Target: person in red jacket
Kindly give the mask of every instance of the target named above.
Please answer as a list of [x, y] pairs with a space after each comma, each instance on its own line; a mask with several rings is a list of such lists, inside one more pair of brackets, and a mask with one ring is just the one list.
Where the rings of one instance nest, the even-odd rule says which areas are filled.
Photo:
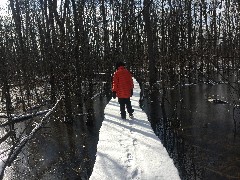
[[121, 118], [124, 119], [126, 119], [126, 115], [125, 106], [127, 107], [127, 112], [128, 112], [130, 117], [132, 118], [133, 117], [133, 113], [134, 111], [131, 105], [130, 97], [133, 95], [133, 90], [134, 86], [132, 76], [130, 72], [125, 68], [125, 64], [122, 62], [118, 62], [116, 65], [116, 72], [114, 73], [112, 85], [113, 98], [116, 99], [114, 98], [118, 97], [118, 101], [120, 105]]

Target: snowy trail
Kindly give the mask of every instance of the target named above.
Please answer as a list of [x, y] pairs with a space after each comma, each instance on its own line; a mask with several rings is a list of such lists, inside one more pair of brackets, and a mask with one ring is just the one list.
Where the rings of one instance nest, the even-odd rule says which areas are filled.
[[143, 112], [139, 106], [140, 88], [138, 84], [134, 78], [134, 93], [131, 99], [132, 105], [135, 111], [134, 114], [134, 119], [121, 120], [119, 105], [116, 98], [111, 100], [105, 109], [105, 117], [100, 130], [99, 139], [97, 150], [96, 160], [90, 180], [179, 180], [180, 178], [177, 170], [173, 163], [173, 161], [169, 156], [158, 137], [154, 133], [147, 119], [147, 115]]

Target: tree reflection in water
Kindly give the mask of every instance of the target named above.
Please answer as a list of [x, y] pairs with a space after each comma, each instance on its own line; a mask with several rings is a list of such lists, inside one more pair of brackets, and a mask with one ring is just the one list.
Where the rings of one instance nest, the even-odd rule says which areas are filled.
[[[234, 99], [236, 99], [237, 95], [231, 88], [228, 88], [226, 84], [217, 84], [213, 86], [206, 84], [199, 84], [166, 91], [166, 95], [163, 97], [161, 92], [144, 92], [149, 95], [144, 98], [143, 107], [144, 111], [148, 114], [149, 119], [156, 134], [159, 137], [177, 166], [182, 179], [209, 179], [213, 180], [230, 179], [240, 179], [240, 168], [239, 163], [240, 155], [239, 151], [240, 145], [240, 129], [234, 124], [240, 118], [239, 114], [239, 110], [234, 103]], [[209, 94], [227, 101], [228, 103], [220, 104], [207, 102], [207, 97]]]
[[[13, 166], [7, 169], [5, 175], [6, 180], [9, 179], [13, 180], [38, 179], [49, 179], [53, 180], [66, 179], [88, 179], [92, 171], [95, 160], [96, 149], [98, 138], [98, 133], [103, 119], [104, 109], [109, 99], [106, 97], [97, 97], [93, 104], [94, 112], [94, 117], [90, 118], [95, 122], [94, 126], [82, 126], [87, 121], [86, 116], [79, 116], [72, 122], [66, 122], [53, 118], [44, 128], [40, 130], [36, 137], [29, 142], [20, 154], [20, 157], [15, 161]], [[19, 128], [22, 127], [25, 129], [25, 122], [19, 124]]]

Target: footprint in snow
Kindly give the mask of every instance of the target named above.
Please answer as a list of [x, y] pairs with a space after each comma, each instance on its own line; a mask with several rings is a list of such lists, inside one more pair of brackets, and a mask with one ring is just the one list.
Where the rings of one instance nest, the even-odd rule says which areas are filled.
[[132, 160], [133, 158], [132, 154], [130, 153], [128, 153], [127, 156], [128, 160]]
[[138, 169], [136, 169], [132, 172], [131, 176], [132, 174], [132, 178], [130, 179], [139, 179], [138, 175], [139, 177], [139, 174]]
[[137, 139], [133, 139], [133, 145], [137, 145]]

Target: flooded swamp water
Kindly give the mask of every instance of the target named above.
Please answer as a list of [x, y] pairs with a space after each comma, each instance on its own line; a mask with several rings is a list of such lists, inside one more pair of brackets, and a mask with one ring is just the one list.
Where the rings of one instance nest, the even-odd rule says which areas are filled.
[[[110, 99], [104, 96], [95, 98], [94, 105], [94, 119], [95, 125], [92, 127], [82, 126], [81, 120], [86, 120], [86, 116], [83, 119], [77, 118], [70, 124], [56, 118], [50, 119], [46, 126], [40, 130], [32, 140], [28, 142], [12, 166], [7, 168], [5, 172], [4, 180], [56, 180], [83, 180], [88, 179], [92, 171], [95, 160], [96, 149], [98, 140], [99, 130], [104, 117], [104, 109], [109, 100]], [[18, 132], [29, 133], [27, 129], [32, 129], [31, 126], [34, 126], [34, 121], [32, 122], [20, 122], [16, 128]]]
[[[227, 83], [213, 84], [199, 83], [201, 84], [185, 86], [167, 90], [166, 95], [163, 100], [161, 91], [147, 94], [143, 89], [144, 97], [140, 104], [147, 114], [153, 129], [164, 145], [175, 163], [183, 180], [217, 180], [240, 179], [240, 113], [239, 102], [237, 92], [232, 89]], [[94, 165], [99, 132], [104, 116], [104, 109], [109, 100], [106, 96], [102, 98], [98, 97], [94, 102], [94, 110], [95, 114], [94, 118], [95, 126], [91, 127], [83, 127], [79, 119], [70, 124], [57, 120], [50, 121], [45, 128], [41, 129], [38, 133], [26, 146], [12, 167], [7, 168], [4, 180], [24, 179], [35, 180], [44, 180], [87, 179], [91, 174]], [[29, 122], [19, 123], [19, 129], [27, 127]], [[216, 99], [222, 100], [222, 103], [216, 103], [209, 100]], [[29, 123], [33, 126], [35, 123]]]
[[218, 83], [212, 84], [200, 83], [179, 87], [172, 89], [168, 89], [163, 99], [161, 92], [151, 93], [144, 98], [142, 104], [143, 109], [147, 113], [153, 129], [162, 142], [173, 159], [180, 173], [181, 179], [186, 180], [225, 180], [240, 179], [240, 116], [239, 97], [238, 92], [226, 83]]

